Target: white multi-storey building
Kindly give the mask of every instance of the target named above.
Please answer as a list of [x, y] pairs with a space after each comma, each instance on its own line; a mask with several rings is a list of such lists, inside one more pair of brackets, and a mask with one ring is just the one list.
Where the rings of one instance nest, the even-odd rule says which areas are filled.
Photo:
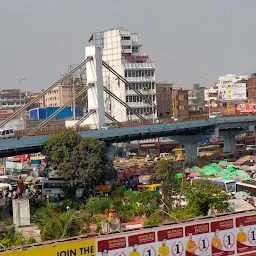
[[205, 107], [207, 107], [208, 108], [210, 104], [210, 108], [217, 108], [218, 104], [218, 89], [215, 85], [213, 86], [208, 87], [210, 88], [204, 89], [204, 95]]
[[240, 75], [232, 74], [228, 74], [224, 76], [220, 76], [218, 80], [217, 87], [224, 84], [229, 83], [236, 83], [243, 80], [248, 80], [248, 76], [246, 75]]
[[[149, 56], [141, 52], [142, 45], [139, 43], [138, 34], [128, 32], [130, 31], [120, 28], [109, 30], [100, 34], [103, 46], [103, 60], [130, 83], [145, 96], [156, 104], [155, 68], [154, 63], [150, 60]], [[103, 71], [103, 79], [104, 85], [113, 93], [133, 109], [145, 118], [148, 119], [157, 119], [157, 111], [153, 109], [152, 105], [144, 101], [144, 99], [137, 94], [127, 85], [126, 85], [115, 77], [111, 72], [104, 68]], [[129, 120], [136, 120], [139, 118], [124, 106], [108, 95], [106, 93], [105, 98], [105, 107], [106, 111], [117, 120], [121, 122], [125, 122]], [[95, 41], [97, 38], [97, 34], [95, 34]]]

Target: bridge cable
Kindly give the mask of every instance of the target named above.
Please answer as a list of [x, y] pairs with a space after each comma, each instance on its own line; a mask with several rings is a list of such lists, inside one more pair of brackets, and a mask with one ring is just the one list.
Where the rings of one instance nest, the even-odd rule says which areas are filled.
[[145, 102], [149, 104], [149, 105], [154, 107], [160, 113], [166, 114], [165, 113], [165, 112], [160, 110], [158, 106], [154, 103], [138, 90], [136, 89], [134, 85], [130, 83], [118, 73], [111, 67], [106, 63], [107, 62], [102, 61], [102, 65], [118, 78], [125, 84], [129, 86], [135, 93], [143, 98]]
[[137, 117], [143, 121], [145, 121], [145, 122], [149, 120], [146, 119], [135, 110], [132, 108], [118, 97], [108, 89], [104, 86], [103, 85], [103, 90], [116, 100], [121, 104], [131, 111], [131, 113], [132, 113], [137, 116]]
[[[75, 95], [75, 97], [70, 100], [60, 108], [51, 115], [46, 119], [42, 122], [36, 127], [31, 131], [28, 134], [28, 136], [34, 134], [37, 130], [41, 128], [49, 121], [53, 118], [59, 113], [67, 106], [71, 104], [74, 100], [75, 99], [77, 99], [79, 97], [86, 91], [95, 84], [91, 83], [90, 83], [79, 92]], [[74, 109], [73, 111], [75, 111]]]
[[94, 109], [92, 109], [87, 113], [76, 123], [75, 124], [73, 127], [75, 130], [77, 126], [78, 126], [90, 116], [92, 116], [90, 115], [96, 112], [96, 110]]
[[121, 126], [123, 125], [113, 117], [107, 113], [105, 111], [105, 116], [110, 120]]
[[24, 106], [20, 108], [17, 112], [13, 113], [10, 117], [6, 118], [0, 125], [0, 128], [4, 127], [4, 125], [5, 125], [20, 114], [30, 106], [34, 103], [36, 102], [43, 96], [59, 84], [68, 78], [79, 69], [83, 66], [89, 61], [93, 58], [92, 57], [88, 57], [88, 58], [72, 70], [60, 79], [55, 83], [49, 87], [41, 93], [36, 97], [30, 101]]

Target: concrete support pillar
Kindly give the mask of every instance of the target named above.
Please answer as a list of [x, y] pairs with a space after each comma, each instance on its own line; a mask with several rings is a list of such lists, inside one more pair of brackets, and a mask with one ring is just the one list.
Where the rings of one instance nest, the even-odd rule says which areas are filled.
[[108, 145], [107, 147], [106, 145], [107, 155], [110, 160], [114, 160], [114, 158], [116, 154], [116, 147], [112, 145]]
[[188, 161], [193, 161], [197, 159], [197, 152], [198, 142], [202, 139], [202, 135], [185, 135], [183, 136], [172, 136], [172, 139], [174, 139], [178, 141], [184, 145], [185, 151], [185, 160]]
[[236, 143], [235, 136], [242, 132], [241, 131], [231, 130], [222, 130], [220, 133], [221, 137], [222, 135], [224, 139], [224, 145], [223, 152], [228, 153], [232, 153], [236, 152]]
[[86, 57], [92, 57], [92, 60], [86, 63], [87, 84], [93, 84], [93, 86], [88, 89], [88, 111], [95, 110], [96, 112], [86, 119], [81, 125], [89, 125], [93, 128], [97, 129], [105, 125], [105, 109], [104, 105], [103, 86], [102, 62], [102, 48], [94, 46], [89, 46], [85, 48], [85, 53]]

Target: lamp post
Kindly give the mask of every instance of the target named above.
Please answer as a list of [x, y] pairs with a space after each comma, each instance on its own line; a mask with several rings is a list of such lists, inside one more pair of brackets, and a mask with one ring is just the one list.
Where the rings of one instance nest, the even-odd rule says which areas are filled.
[[19, 87], [19, 91], [20, 103], [20, 107], [22, 102], [21, 93], [21, 86], [20, 86], [22, 81], [26, 80], [25, 76], [24, 78], [23, 78], [18, 81]]
[[151, 77], [147, 75], [145, 75], [146, 78], [150, 80], [151, 90], [152, 104], [152, 117], [153, 125], [155, 123], [154, 110], [154, 99], [153, 101], [154, 97], [153, 82], [153, 81], [152, 77]]
[[[21, 88], [21, 82], [26, 80], [26, 77], [23, 78], [18, 81], [19, 87], [19, 94], [20, 108], [22, 105], [22, 98], [21, 91], [22, 93]], [[26, 129], [25, 128], [25, 121], [24, 121], [25, 119], [23, 117], [23, 113], [21, 113], [21, 115], [20, 119], [22, 122], [22, 130]]]
[[76, 108], [75, 93], [75, 89], [74, 76], [72, 76], [72, 80], [73, 94], [73, 115], [74, 125], [76, 121]]

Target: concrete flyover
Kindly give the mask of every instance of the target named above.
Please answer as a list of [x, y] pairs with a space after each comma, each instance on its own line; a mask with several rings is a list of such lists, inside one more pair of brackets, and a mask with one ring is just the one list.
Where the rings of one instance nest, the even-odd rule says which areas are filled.
[[[234, 116], [230, 117], [221, 117], [212, 119], [160, 124], [156, 124], [141, 126], [136, 126], [120, 128], [116, 128], [105, 130], [99, 130], [80, 132], [81, 136], [85, 138], [95, 138], [110, 144], [117, 142], [120, 142], [160, 137], [170, 137], [173, 139], [180, 140], [185, 146], [186, 154], [186, 158], [190, 160], [196, 157], [195, 152], [196, 142], [198, 142], [200, 138], [215, 135], [220, 135], [224, 136], [224, 151], [226, 148], [226, 152], [233, 152], [235, 149], [235, 135], [249, 131], [253, 131], [256, 124], [256, 116]], [[39, 136], [23, 137], [18, 139], [8, 139], [0, 141], [0, 157], [12, 156], [18, 154], [37, 152], [39, 152], [45, 144], [51, 135]]]

